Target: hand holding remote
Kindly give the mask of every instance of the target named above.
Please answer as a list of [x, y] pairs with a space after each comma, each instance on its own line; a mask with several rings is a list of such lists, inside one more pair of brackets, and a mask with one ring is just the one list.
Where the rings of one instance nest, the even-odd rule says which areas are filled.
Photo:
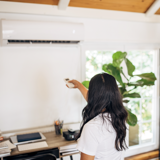
[[[75, 86], [71, 88], [78, 88], [82, 94], [86, 101], [89, 101], [87, 99], [88, 93], [88, 89], [83, 86], [83, 84], [76, 80], [69, 80], [69, 78], [67, 78], [65, 79], [66, 85], [69, 89], [70, 87], [69, 88], [68, 84], [71, 84]], [[67, 82], [66, 83], [66, 81], [67, 81]]]
[[68, 88], [74, 88], [75, 87], [73, 83], [69, 81], [69, 78], [68, 78], [64, 79], [64, 80]]
[[[66, 84], [68, 88], [80, 88], [78, 87], [82, 84], [78, 81], [76, 80], [69, 80], [69, 78]], [[71, 87], [69, 86], [71, 84], [75, 86], [73, 87]], [[66, 77], [66, 79], [67, 79], [67, 78]], [[65, 80], [65, 82], [66, 82], [66, 81]], [[69, 85], [68, 85], [68, 84], [69, 84]]]

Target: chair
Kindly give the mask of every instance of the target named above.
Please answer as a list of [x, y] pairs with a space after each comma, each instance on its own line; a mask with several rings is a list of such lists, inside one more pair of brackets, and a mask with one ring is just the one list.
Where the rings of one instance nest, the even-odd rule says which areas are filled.
[[22, 159], [23, 160], [56, 160], [56, 159], [55, 155], [49, 153], [47, 154], [43, 154], [30, 157]]

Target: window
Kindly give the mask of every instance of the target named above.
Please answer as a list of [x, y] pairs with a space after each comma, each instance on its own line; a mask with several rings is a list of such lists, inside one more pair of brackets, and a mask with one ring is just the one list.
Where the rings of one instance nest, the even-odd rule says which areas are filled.
[[[132, 99], [131, 99], [128, 105], [128, 106], [132, 111], [132, 112], [136, 114], [138, 119], [138, 124], [134, 127], [129, 126], [129, 146], [131, 146], [145, 144], [152, 142], [153, 142], [153, 135], [154, 121], [153, 114], [154, 116], [155, 106], [154, 102], [156, 101], [155, 98], [154, 90], [155, 86], [144, 86], [143, 88], [141, 87], [136, 87], [138, 88], [134, 90], [139, 93], [140, 93], [141, 97], [142, 98]], [[139, 51], [133, 50], [135, 51], [128, 51], [128, 57], [132, 62], [135, 65], [136, 69], [134, 73], [134, 74], [138, 74], [152, 72], [154, 73], [155, 72], [154, 65], [154, 57], [156, 51], [147, 51], [143, 50]], [[138, 80], [137, 76], [136, 78], [133, 79], [133, 81]]]
[[[144, 86], [143, 88], [141, 87], [137, 87], [134, 92], [136, 92], [140, 93], [141, 97], [141, 98], [132, 99], [131, 98], [129, 104], [128, 102], [128, 107], [137, 115], [138, 121], [137, 125], [133, 127], [129, 127], [129, 146], [139, 146], [144, 144], [148, 144], [154, 142], [153, 138], [155, 125], [156, 120], [154, 114], [155, 116], [156, 109], [155, 111], [156, 103], [155, 86]], [[86, 58], [86, 80], [90, 80], [95, 74], [103, 72], [102, 70], [102, 66], [103, 64], [112, 62], [112, 54], [116, 52], [116, 50], [104, 51], [92, 50], [88, 50], [85, 52]], [[136, 69], [134, 73], [135, 74], [139, 74], [151, 72], [155, 73], [155, 59], [156, 51], [154, 50], [146, 50], [148, 51], [143, 50], [137, 51], [138, 50], [127, 51], [128, 55], [128, 59], [135, 65]], [[140, 78], [136, 77], [132, 79], [132, 81], [136, 81]]]
[[112, 54], [116, 52], [116, 50], [110, 51], [96, 51], [98, 50], [91, 51], [87, 50], [89, 51], [86, 51], [86, 80], [89, 80], [95, 75], [102, 72], [102, 66], [104, 63], [108, 63], [112, 62]]

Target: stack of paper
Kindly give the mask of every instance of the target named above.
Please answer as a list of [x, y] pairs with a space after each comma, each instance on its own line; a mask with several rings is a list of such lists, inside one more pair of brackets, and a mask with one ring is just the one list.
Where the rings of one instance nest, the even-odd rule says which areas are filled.
[[11, 152], [11, 148], [12, 149], [16, 148], [16, 146], [12, 144], [9, 140], [5, 141], [4, 141], [0, 143], [0, 157], [2, 157], [9, 156]]
[[9, 156], [11, 151], [11, 150], [7, 148], [5, 149], [1, 149], [0, 147], [0, 157], [2, 157]]
[[8, 145], [5, 143], [0, 143], [0, 149], [4, 149], [8, 148]]
[[78, 144], [74, 144], [72, 145], [71, 145], [60, 147], [60, 154], [62, 155], [66, 155], [80, 152], [76, 149], [76, 145]]

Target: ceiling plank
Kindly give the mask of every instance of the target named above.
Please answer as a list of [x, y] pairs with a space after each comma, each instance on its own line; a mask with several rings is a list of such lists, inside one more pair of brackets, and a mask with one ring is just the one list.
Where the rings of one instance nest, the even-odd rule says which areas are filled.
[[90, 8], [99, 9], [113, 10], [122, 11], [134, 12], [145, 13], [148, 9], [154, 2], [156, 0], [71, 0], [69, 4], [69, 6], [76, 7]]
[[146, 16], [149, 17], [153, 16], [160, 7], [160, 0], [156, 0], [151, 6], [146, 13]]
[[159, 14], [160, 16], [160, 7], [159, 10], [154, 14]]
[[70, 0], [59, 0], [58, 7], [58, 9], [62, 10], [66, 10], [69, 4]]

